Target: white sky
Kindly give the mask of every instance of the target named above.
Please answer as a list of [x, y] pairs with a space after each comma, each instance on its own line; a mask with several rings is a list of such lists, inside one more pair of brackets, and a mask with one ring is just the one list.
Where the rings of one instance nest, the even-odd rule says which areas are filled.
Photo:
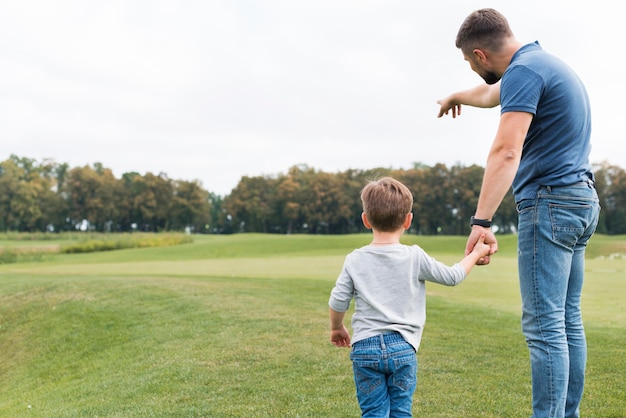
[[0, 0], [0, 161], [14, 154], [41, 162], [46, 158], [75, 167], [100, 162], [118, 177], [128, 171], [163, 173], [176, 180], [200, 180], [206, 190], [222, 195], [229, 194], [241, 177], [284, 173], [298, 163], [329, 172], [380, 167], [409, 168], [415, 163], [483, 164], [498, 122], [499, 108], [489, 110], [465, 108], [461, 118], [436, 119], [438, 99], [454, 91], [481, 83], [453, 44], [459, 25], [473, 9], [494, 6], [506, 15], [518, 39], [524, 43], [539, 40], [544, 48], [566, 60], [586, 83], [593, 104], [593, 162], [605, 161], [626, 168], [626, 146], [620, 99], [626, 92], [622, 53], [623, 16], [619, 2], [595, 1], [528, 0], [523, 2], [459, 0], [440, 1], [392, 0], [222, 0], [138, 0]]

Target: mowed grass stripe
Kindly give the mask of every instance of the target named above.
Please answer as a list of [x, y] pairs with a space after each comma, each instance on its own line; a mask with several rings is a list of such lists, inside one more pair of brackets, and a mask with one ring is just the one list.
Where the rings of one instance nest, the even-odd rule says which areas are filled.
[[258, 258], [224, 258], [200, 260], [118, 262], [79, 264], [65, 264], [45, 266], [35, 264], [5, 269], [14, 275], [24, 274], [31, 275], [72, 276], [70, 275], [133, 277], [139, 276], [188, 277], [226, 277], [273, 278], [277, 279], [286, 278], [318, 279], [325, 280], [337, 277], [345, 257], [338, 255], [336, 256], [294, 256], [282, 257], [278, 256]]
[[[3, 266], [5, 271], [16, 277], [23, 275], [42, 277], [48, 275], [60, 277], [80, 276], [109, 277], [185, 277], [200, 278], [204, 277], [286, 279], [314, 279], [334, 282], [341, 268], [345, 255], [278, 255], [259, 257], [216, 258], [203, 260], [129, 261], [122, 262], [53, 264], [39, 263]], [[461, 286], [447, 287], [434, 284], [427, 285], [428, 293], [468, 303], [516, 313], [521, 312], [521, 305], [517, 272], [517, 258], [497, 253], [489, 266], [477, 267]], [[586, 321], [611, 326], [623, 327], [626, 322], [626, 279], [626, 259], [595, 258], [587, 260], [587, 274], [583, 297], [584, 316]], [[458, 255], [442, 254], [436, 258], [450, 265], [458, 261]]]

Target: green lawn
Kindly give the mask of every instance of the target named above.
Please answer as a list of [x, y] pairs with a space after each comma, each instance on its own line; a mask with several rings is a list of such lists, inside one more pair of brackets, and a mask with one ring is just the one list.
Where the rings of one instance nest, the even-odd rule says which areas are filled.
[[[28, 263], [0, 264], [0, 417], [359, 417], [347, 349], [339, 349], [328, 343], [328, 296], [347, 252], [370, 241], [370, 235], [326, 236], [244, 234], [231, 236], [197, 236], [193, 243], [170, 247], [146, 248], [83, 254], [54, 254]], [[520, 303], [517, 283], [515, 237], [501, 237], [500, 250], [489, 266], [476, 268], [466, 282], [454, 288], [428, 284], [428, 320], [419, 357], [418, 385], [414, 407], [416, 417], [530, 417], [530, 382], [527, 351], [519, 324]], [[596, 236], [590, 244], [583, 306], [589, 343], [587, 383], [581, 414], [586, 417], [624, 417], [626, 398], [626, 237]], [[417, 243], [438, 258], [451, 264], [461, 258], [465, 238], [405, 236], [403, 242]]]

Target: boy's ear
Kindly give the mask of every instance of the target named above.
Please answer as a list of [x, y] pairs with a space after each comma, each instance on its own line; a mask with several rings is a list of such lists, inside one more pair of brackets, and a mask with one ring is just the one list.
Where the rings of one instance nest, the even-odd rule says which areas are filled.
[[413, 218], [413, 213], [408, 213], [410, 214], [407, 214], [403, 227], [406, 231], [407, 230], [410, 228]]
[[372, 229], [372, 227], [368, 220], [367, 221], [367, 217], [365, 213], [366, 212], [362, 212], [361, 218], [364, 225], [367, 229]]

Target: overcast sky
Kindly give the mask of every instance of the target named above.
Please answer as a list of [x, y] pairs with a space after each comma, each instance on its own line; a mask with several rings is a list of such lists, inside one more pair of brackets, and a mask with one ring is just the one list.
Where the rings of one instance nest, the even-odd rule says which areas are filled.
[[544, 48], [566, 60], [586, 83], [593, 106], [593, 162], [605, 161], [626, 168], [626, 140], [621, 121], [625, 118], [620, 100], [626, 92], [623, 64], [623, 15], [617, 2], [527, 0], [523, 2], [458, 0], [439, 1], [395, 0], [232, 0], [216, 1], [185, 0], [167, 1], [144, 0], [0, 0], [0, 162], [13, 154], [42, 162], [45, 158], [74, 167], [101, 163], [119, 177], [127, 171], [163, 173], [176, 180], [200, 180], [206, 190], [222, 195], [229, 194], [242, 176], [276, 175], [298, 164], [329, 172], [380, 167], [409, 168], [415, 163], [483, 165], [497, 126], [499, 109], [465, 109], [460, 119], [437, 119], [437, 100], [454, 91], [481, 83], [453, 44], [459, 25], [473, 9], [493, 6], [505, 14], [520, 42], [539, 41]]

